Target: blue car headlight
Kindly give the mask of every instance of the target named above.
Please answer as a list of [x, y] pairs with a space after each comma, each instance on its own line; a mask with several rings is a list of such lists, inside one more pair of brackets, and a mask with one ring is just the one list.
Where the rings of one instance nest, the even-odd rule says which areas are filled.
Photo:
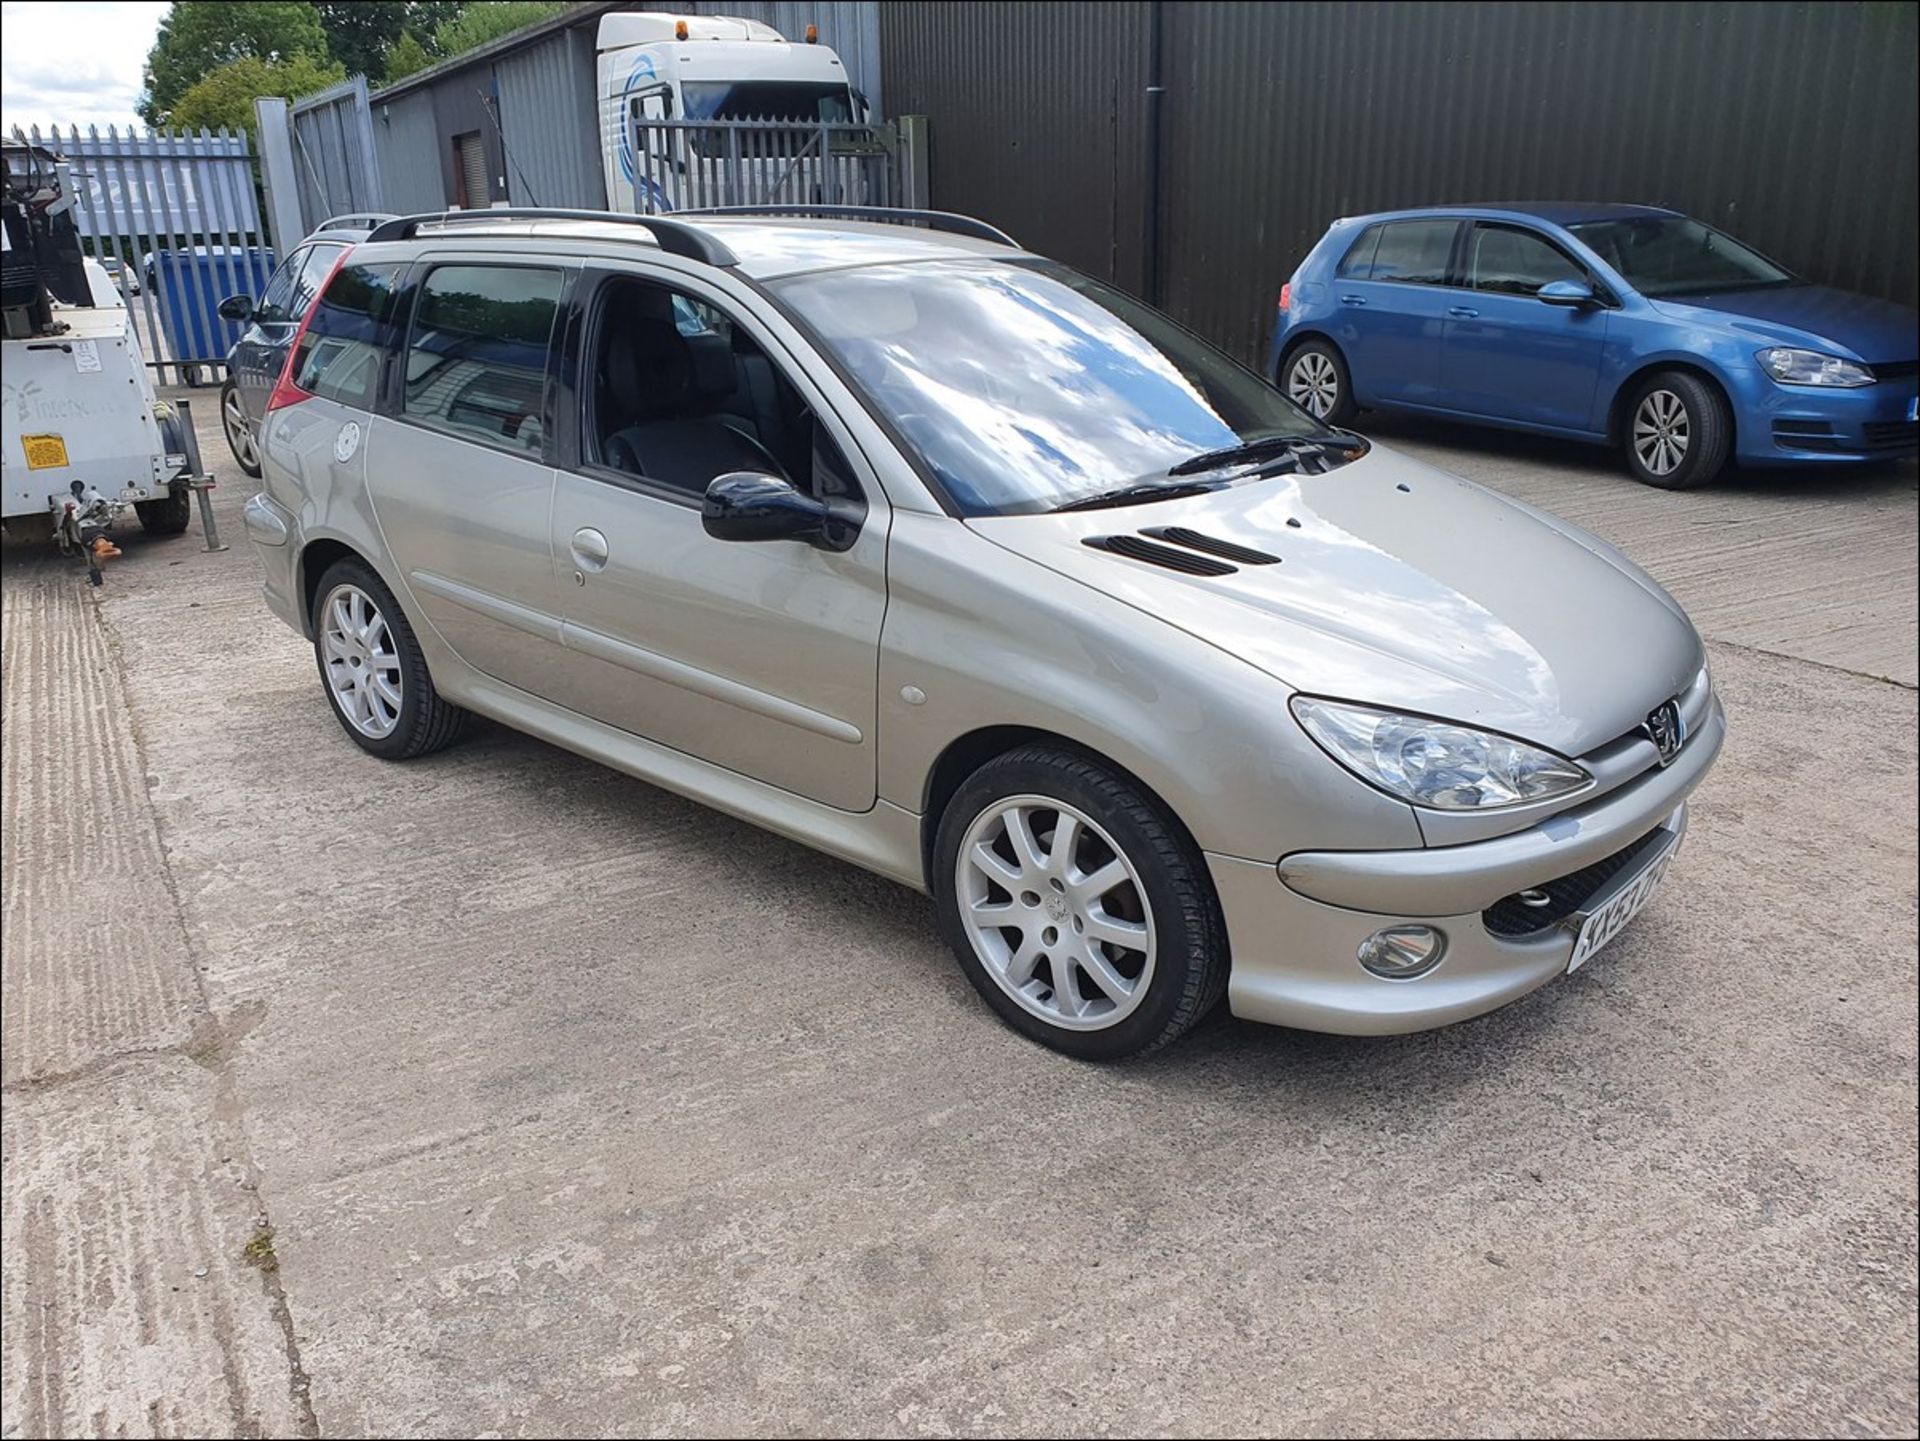
[[1817, 386], [1859, 387], [1873, 384], [1875, 378], [1869, 369], [1859, 363], [1809, 350], [1786, 347], [1772, 347], [1756, 352], [1756, 358], [1764, 370], [1776, 381], [1783, 384]]

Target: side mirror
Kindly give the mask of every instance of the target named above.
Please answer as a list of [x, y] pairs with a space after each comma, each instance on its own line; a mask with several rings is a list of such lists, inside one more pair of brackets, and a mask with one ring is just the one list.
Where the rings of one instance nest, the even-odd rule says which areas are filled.
[[730, 541], [798, 540], [833, 550], [850, 548], [859, 531], [858, 520], [837, 515], [828, 503], [801, 492], [786, 480], [764, 473], [736, 472], [715, 477], [705, 491], [702, 515], [704, 530], [715, 539]]
[[1550, 282], [1540, 287], [1535, 293], [1537, 299], [1547, 304], [1567, 308], [1586, 308], [1598, 306], [1599, 302], [1593, 288], [1584, 281], [1563, 279]]
[[244, 323], [252, 317], [254, 309], [252, 297], [245, 295], [233, 295], [222, 300], [217, 308], [217, 313], [222, 319], [236, 323]]

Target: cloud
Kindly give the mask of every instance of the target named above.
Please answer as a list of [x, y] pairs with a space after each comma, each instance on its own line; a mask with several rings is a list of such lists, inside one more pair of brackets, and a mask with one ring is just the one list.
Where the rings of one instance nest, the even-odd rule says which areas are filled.
[[143, 65], [161, 20], [170, 7], [165, 3], [48, 3], [44, 0], [0, 4], [0, 28], [4, 28], [5, 45], [0, 54], [0, 128], [67, 126], [127, 126], [140, 124], [135, 108], [141, 88]]

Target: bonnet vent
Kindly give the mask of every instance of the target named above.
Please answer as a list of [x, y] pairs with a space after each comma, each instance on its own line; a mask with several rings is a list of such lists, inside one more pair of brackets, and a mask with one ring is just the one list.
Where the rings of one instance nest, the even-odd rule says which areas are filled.
[[1217, 577], [1236, 573], [1236, 567], [1208, 557], [1154, 542], [1136, 535], [1119, 535], [1085, 538], [1083, 543], [1089, 547], [1190, 575]]
[[1185, 527], [1150, 527], [1140, 533], [1146, 536], [1225, 559], [1255, 566], [1279, 563], [1281, 557], [1204, 534]]

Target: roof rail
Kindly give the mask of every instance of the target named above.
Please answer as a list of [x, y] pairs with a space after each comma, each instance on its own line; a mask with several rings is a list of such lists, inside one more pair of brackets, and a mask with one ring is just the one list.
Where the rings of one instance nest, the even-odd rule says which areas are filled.
[[728, 247], [703, 232], [671, 218], [588, 210], [527, 207], [503, 207], [420, 214], [389, 219], [373, 230], [364, 243], [411, 239], [424, 227], [481, 224], [499, 220], [522, 221], [583, 221], [634, 226], [648, 231], [663, 251], [719, 267], [736, 266], [737, 258]]
[[385, 222], [400, 218], [391, 212], [351, 212], [331, 216], [323, 220], [314, 233], [320, 233], [330, 230], [350, 228], [374, 228]]
[[965, 235], [1020, 249], [1018, 242], [991, 224], [972, 217], [937, 210], [870, 206], [812, 204], [726, 206], [677, 211], [682, 215], [727, 216], [785, 216], [805, 218], [834, 218], [922, 224], [930, 229]]

